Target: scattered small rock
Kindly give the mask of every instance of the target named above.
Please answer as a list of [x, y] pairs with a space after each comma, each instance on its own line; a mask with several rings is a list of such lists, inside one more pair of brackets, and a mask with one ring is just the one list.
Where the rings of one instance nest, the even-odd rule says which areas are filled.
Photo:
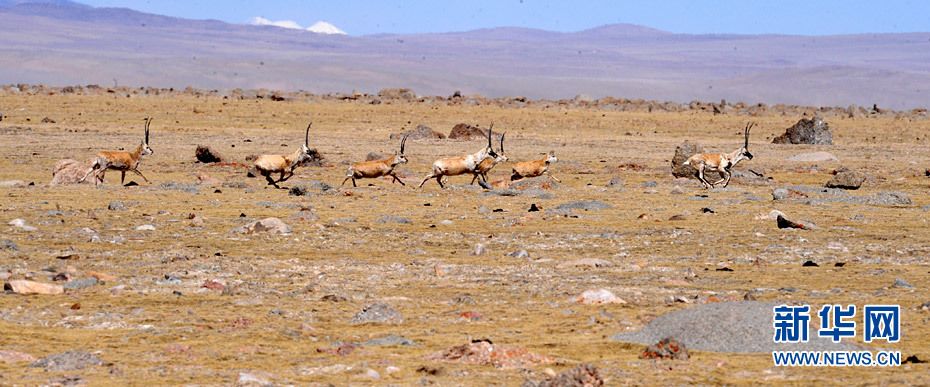
[[4, 240], [0, 240], [0, 250], [17, 251], [19, 250], [18, 245], [14, 242], [12, 240], [6, 239], [2, 239]]
[[819, 264], [816, 263], [810, 260], [806, 260], [802, 265], [802, 267], [819, 267]]
[[617, 177], [612, 177], [609, 181], [606, 186], [610, 188], [623, 188], [624, 184], [624, 182], [621, 178]]
[[288, 194], [292, 196], [310, 196], [311, 194], [307, 186], [301, 185], [294, 185], [288, 190]]
[[126, 205], [121, 201], [111, 201], [108, 205], [108, 210], [115, 211], [123, 211], [127, 209]]
[[804, 224], [792, 221], [787, 219], [782, 215], [778, 215], [776, 221], [779, 229], [791, 228], [800, 229], [808, 229]]
[[912, 289], [915, 287], [905, 280], [901, 278], [896, 278], [894, 282], [893, 287], [898, 288]]
[[507, 254], [507, 256], [516, 258], [525, 259], [530, 257], [529, 253], [525, 250], [521, 249]]
[[528, 212], [536, 212], [540, 211], [540, 208], [534, 203], [533, 202], [528, 210]]
[[607, 267], [612, 266], [612, 263], [603, 259], [595, 258], [584, 258], [561, 263], [557, 266], [561, 268], [572, 267], [587, 267], [596, 268]]
[[472, 252], [473, 257], [474, 256], [480, 256], [485, 254], [486, 252], [486, 247], [482, 244], [478, 243], [480, 244], [476, 244]]
[[156, 229], [157, 228], [153, 225], [149, 224], [144, 224], [146, 225], [141, 225], [136, 227], [135, 230], [138, 231], [155, 231]]
[[574, 201], [561, 204], [556, 207], [556, 210], [569, 210], [578, 209], [587, 211], [590, 210], [600, 210], [605, 209], [612, 208], [612, 206], [606, 203], [600, 201], [594, 200], [582, 200], [578, 201]]
[[233, 230], [235, 233], [251, 234], [267, 232], [273, 234], [290, 234], [292, 230], [290, 227], [278, 218], [271, 217], [251, 222], [243, 226], [237, 228]]
[[835, 174], [825, 185], [826, 188], [836, 188], [850, 190], [854, 190], [859, 189], [866, 179], [865, 174], [855, 171], [846, 171]]
[[383, 337], [375, 338], [369, 340], [362, 343], [362, 345], [367, 346], [412, 346], [417, 344], [414, 341], [404, 337], [392, 334]]
[[596, 289], [592, 290], [588, 290], [584, 292], [579, 296], [574, 299], [574, 301], [580, 303], [588, 305], [611, 304], [626, 304], [627, 302], [613, 294], [612, 292], [606, 289]]
[[25, 220], [20, 218], [18, 218], [10, 221], [8, 224], [25, 232], [32, 232], [37, 231], [37, 228], [33, 226], [27, 224]]
[[588, 364], [582, 364], [544, 380], [536, 382], [528, 380], [524, 382], [523, 387], [598, 387], [606, 385], [604, 380], [595, 366]]
[[25, 182], [21, 180], [6, 180], [4, 181], [0, 181], [0, 188], [20, 188], [28, 186], [29, 185]]
[[428, 356], [432, 360], [461, 363], [466, 364], [490, 366], [507, 369], [518, 368], [529, 368], [533, 366], [553, 363], [554, 359], [550, 357], [529, 352], [526, 349], [493, 344], [486, 340], [477, 340], [466, 344], [455, 346], [438, 353]]
[[655, 181], [645, 181], [647, 182], [643, 182], [641, 186], [644, 188], [654, 188], [658, 186], [658, 183]]
[[192, 183], [166, 182], [159, 185], [159, 188], [165, 190], [171, 190], [184, 192], [194, 194], [198, 193], [199, 189], [197, 185]]
[[62, 353], [51, 355], [31, 363], [29, 367], [39, 368], [43, 368], [47, 371], [71, 371], [83, 369], [92, 366], [98, 366], [103, 365], [103, 361], [95, 355], [87, 352], [79, 351], [68, 351]]
[[215, 150], [208, 146], [201, 145], [197, 145], [195, 151], [195, 157], [198, 162], [203, 163], [216, 163], [223, 162], [224, 158]]
[[315, 214], [313, 210], [308, 207], [304, 207], [299, 210], [290, 216], [289, 219], [304, 222], [314, 222], [319, 220], [319, 216]]
[[11, 363], [28, 362], [32, 362], [36, 360], [35, 357], [27, 353], [9, 350], [0, 350], [0, 363]]
[[646, 347], [642, 354], [640, 356], [641, 359], [662, 359], [685, 360], [689, 360], [689, 355], [686, 346], [675, 339], [669, 337], [661, 340], [655, 344]]
[[207, 289], [219, 291], [223, 291], [226, 289], [226, 285], [222, 282], [218, 280], [212, 279], [208, 280], [207, 280], [203, 283], [202, 287]]
[[88, 277], [90, 278], [85, 278], [73, 280], [68, 282], [63, 285], [63, 288], [67, 290], [78, 290], [94, 286], [98, 284], [98, 279], [93, 277]]
[[348, 300], [347, 297], [340, 295], [332, 294], [329, 294], [322, 296], [320, 300], [322, 301], [333, 302], [344, 302]]
[[377, 303], [365, 307], [362, 311], [356, 314], [351, 321], [352, 324], [382, 323], [393, 324], [399, 324], [403, 322], [403, 316], [389, 305], [382, 303]]
[[42, 283], [28, 280], [10, 280], [4, 287], [5, 290], [9, 290], [15, 293], [26, 295], [32, 294], [49, 295], [55, 295], [64, 293], [64, 288], [60, 285]]
[[395, 224], [410, 224], [414, 223], [408, 218], [394, 215], [384, 215], [377, 219], [376, 223], [382, 224], [386, 224], [390, 223]]
[[240, 372], [237, 380], [237, 384], [241, 386], [271, 386], [275, 385], [270, 381], [270, 375], [266, 373], [246, 372]]
[[867, 198], [867, 203], [871, 205], [905, 206], [912, 205], [913, 203], [909, 196], [906, 193], [894, 191], [882, 191]]
[[789, 193], [788, 189], [784, 188], [777, 188], [775, 189], [774, 189], [772, 194], [773, 198], [773, 200], [783, 200], [788, 199], [789, 195]]

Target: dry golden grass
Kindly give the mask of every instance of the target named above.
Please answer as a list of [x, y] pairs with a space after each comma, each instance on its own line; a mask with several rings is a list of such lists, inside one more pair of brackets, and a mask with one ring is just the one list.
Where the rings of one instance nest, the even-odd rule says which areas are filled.
[[[326, 101], [223, 100], [217, 97], [1, 96], [0, 103], [7, 116], [0, 125], [0, 177], [35, 182], [35, 188], [0, 188], [3, 233], [19, 245], [20, 252], [0, 251], [0, 267], [47, 282], [53, 272], [94, 270], [117, 276], [117, 281], [58, 296], [0, 295], [0, 349], [23, 351], [39, 357], [72, 349], [95, 351], [110, 365], [60, 373], [0, 362], [0, 384], [42, 384], [66, 375], [78, 375], [91, 384], [233, 384], [241, 372], [267, 372], [276, 383], [391, 384], [520, 384], [526, 377], [541, 379], [545, 365], [528, 371], [432, 362], [426, 356], [477, 337], [558, 358], [557, 371], [585, 362], [595, 364], [612, 384], [824, 384], [927, 383], [925, 363], [892, 369], [788, 369], [772, 367], [770, 356], [696, 352], [688, 362], [657, 362], [637, 359], [642, 347], [610, 341], [611, 334], [638, 328], [657, 315], [689, 306], [666, 301], [672, 295], [741, 299], [751, 289], [764, 288], [760, 300], [803, 300], [812, 303], [890, 303], [902, 305], [904, 339], [893, 348], [930, 359], [929, 312], [920, 310], [930, 281], [927, 206], [930, 120], [828, 117], [837, 146], [771, 146], [771, 139], [800, 118], [772, 114], [756, 117], [699, 113], [628, 113], [559, 107], [522, 109], [398, 103], [374, 105]], [[560, 159], [551, 172], [562, 180], [547, 199], [491, 196], [464, 187], [472, 177], [452, 177], [447, 191], [430, 182], [421, 190], [413, 190], [435, 158], [477, 151], [481, 141], [407, 141], [408, 165], [400, 167], [408, 188], [385, 179], [360, 181], [360, 187], [299, 198], [265, 186], [263, 179], [247, 179], [243, 168], [196, 165], [193, 157], [195, 144], [209, 144], [239, 162], [251, 154], [290, 152], [298, 147], [308, 118], [315, 120], [310, 141], [326, 158], [329, 166], [301, 168], [287, 186], [318, 180], [337, 186], [345, 175], [344, 161], [361, 161], [369, 151], [392, 152], [398, 144], [388, 134], [423, 123], [443, 133], [460, 121], [506, 130], [511, 161], [533, 159], [552, 148]], [[685, 194], [673, 194], [668, 165], [676, 145], [687, 138], [719, 151], [730, 151], [740, 144], [741, 128], [749, 118], [758, 122], [750, 147], [756, 157], [736, 169], [761, 168], [776, 181], [771, 185], [748, 185], [734, 179], [729, 189], [705, 192], [694, 182], [682, 185]], [[59, 158], [87, 159], [100, 150], [137, 145], [145, 116], [153, 116], [151, 145], [155, 152], [140, 167], [153, 185], [118, 187], [119, 173], [109, 172], [105, 187], [47, 187], [51, 169]], [[807, 205], [797, 201], [772, 202], [771, 189], [784, 185], [822, 185], [837, 165], [865, 170], [874, 176], [855, 196], [893, 189], [909, 194], [915, 205], [901, 208], [834, 203]], [[241, 236], [229, 231], [243, 223], [240, 213], [249, 219], [280, 217], [295, 230], [290, 236]], [[350, 325], [351, 316], [373, 302], [388, 302], [405, 316], [400, 325]], [[614, 208], [580, 213], [578, 219], [525, 212], [532, 202], [548, 210], [563, 202], [585, 199], [605, 201]], [[418, 342], [412, 347], [363, 347], [345, 356], [317, 351], [394, 333]], [[624, 305], [584, 306], [569, 301], [584, 290], [604, 287], [630, 302]], [[773, 221], [754, 219], [774, 208], [820, 227], [810, 231], [778, 231]], [[197, 194], [160, 187], [167, 182], [193, 184], [201, 173], [229, 182], [245, 182], [249, 188], [200, 187]], [[824, 149], [840, 157], [841, 163], [785, 163], [792, 154]], [[602, 268], [563, 267], [559, 264], [581, 258], [602, 258], [613, 264]], [[301, 206], [313, 207], [317, 222], [288, 219]], [[21, 217], [40, 229], [26, 234], [4, 224]], [[232, 290], [224, 294], [200, 287], [208, 279], [224, 280]], [[383, 214], [408, 217], [412, 225], [377, 223]], [[181, 277], [182, 285], [156, 285], [169, 272]], [[107, 211], [107, 204], [117, 199], [130, 205], [127, 211]], [[96, 229], [104, 242], [92, 243], [79, 229]], [[510, 176], [508, 163], [491, 172], [492, 180]], [[604, 188], [612, 176], [624, 179], [625, 189]], [[890, 288], [896, 278], [905, 278], [917, 289]], [[191, 227], [188, 212], [204, 217], [203, 228]], [[504, 256], [517, 249], [529, 250], [530, 260]], [[438, 376], [416, 371], [424, 364], [442, 369]], [[470, 254], [478, 242], [490, 251], [481, 257]], [[462, 312], [481, 313], [478, 322], [459, 318]], [[347, 298], [339, 303], [320, 300], [329, 293]], [[78, 260], [57, 260], [64, 251], [80, 255]], [[141, 224], [155, 224], [155, 232], [134, 231]], [[380, 373], [379, 381], [365, 378], [368, 367]], [[809, 258], [821, 263], [819, 268], [800, 267]], [[641, 186], [645, 181], [658, 181], [654, 193]], [[840, 242], [848, 251], [827, 249], [830, 242]], [[474, 304], [452, 302], [467, 294]], [[701, 207], [712, 207], [717, 214], [702, 215]], [[639, 170], [618, 168], [631, 163], [644, 167]], [[667, 220], [676, 214], [688, 214], [682, 221]], [[725, 264], [735, 272], [714, 271]], [[685, 279], [689, 267], [698, 278]], [[38, 123], [45, 116], [58, 123]], [[338, 363], [351, 369], [333, 371]], [[122, 243], [106, 242], [121, 235]]]

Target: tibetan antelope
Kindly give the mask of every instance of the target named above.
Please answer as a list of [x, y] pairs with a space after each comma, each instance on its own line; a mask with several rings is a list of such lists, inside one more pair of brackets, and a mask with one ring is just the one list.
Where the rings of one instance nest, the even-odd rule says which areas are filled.
[[[724, 187], [727, 187], [732, 175], [730, 169], [745, 158], [750, 160], [754, 157], [748, 150], [750, 130], [756, 123], [748, 123], [744, 129], [744, 145], [740, 148], [730, 153], [710, 154], [712, 153], [700, 153], [691, 156], [683, 165], [689, 165], [698, 171], [698, 177], [705, 189], [712, 187], [724, 181]], [[722, 175], [721, 179], [713, 183], [708, 182], [704, 175], [706, 170], [717, 171]]]
[[92, 164], [91, 169], [80, 179], [79, 183], [84, 182], [92, 173], [95, 177], [95, 187], [104, 181], [105, 174], [108, 169], [116, 170], [121, 172], [121, 185], [124, 184], [126, 171], [130, 171], [136, 173], [148, 183], [148, 179], [138, 170], [142, 157], [150, 155], [154, 153], [149, 146], [149, 129], [152, 118], [145, 118], [144, 135], [142, 143], [135, 148], [132, 152], [122, 151], [102, 151], [98, 153]]
[[475, 153], [457, 157], [443, 158], [435, 161], [432, 166], [432, 172], [423, 179], [418, 188], [420, 188], [429, 180], [435, 178], [440, 187], [443, 188], [442, 178], [446, 176], [456, 176], [471, 173], [473, 173], [481, 162], [488, 158], [497, 158], [498, 154], [493, 150], [492, 143], [492, 135], [493, 123], [488, 132], [488, 145], [483, 149]]
[[525, 178], [536, 177], [544, 175], [557, 182], [561, 183], [561, 181], [549, 173], [549, 168], [551, 164], [557, 162], [558, 160], [553, 151], [549, 151], [546, 157], [542, 159], [522, 162], [517, 163], [513, 166], [512, 171], [511, 181], [517, 181]]
[[357, 187], [356, 183], [356, 179], [369, 178], [376, 178], [384, 176], [392, 176], [392, 182], [398, 182], [405, 187], [405, 183], [395, 174], [394, 170], [397, 165], [407, 163], [408, 161], [404, 153], [405, 149], [405, 145], [408, 135], [404, 135], [400, 144], [399, 152], [395, 152], [395, 154], [385, 159], [366, 161], [352, 164], [348, 169], [346, 177], [340, 186], [343, 186], [348, 180], [352, 180], [353, 187]]
[[[305, 142], [299, 149], [288, 155], [261, 155], [255, 159], [253, 166], [260, 174], [266, 178], [268, 185], [272, 185], [276, 188], [280, 188], [277, 183], [285, 181], [294, 175], [294, 170], [303, 163], [310, 159], [309, 136], [309, 131], [312, 125], [312, 120], [308, 125], [305, 132]], [[272, 173], [280, 173], [279, 180], [274, 180], [271, 176]]]
[[503, 146], [504, 140], [506, 133], [502, 133], [500, 140], [500, 144], [498, 156], [491, 158], [486, 158], [482, 161], [481, 161], [473, 172], [474, 176], [470, 184], [473, 185], [480, 176], [484, 183], [487, 183], [487, 174], [495, 165], [508, 161], [508, 158], [505, 154]]

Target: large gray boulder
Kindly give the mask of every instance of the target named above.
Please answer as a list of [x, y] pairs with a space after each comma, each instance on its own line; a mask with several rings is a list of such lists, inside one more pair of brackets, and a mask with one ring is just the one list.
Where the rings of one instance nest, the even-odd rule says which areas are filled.
[[859, 189], [866, 179], [865, 174], [857, 171], [842, 171], [834, 175], [825, 185], [828, 188], [837, 188], [851, 190]]
[[[58, 161], [54, 167], [52, 173], [53, 178], [50, 183], [51, 186], [74, 184], [79, 184], [81, 179], [92, 169], [93, 159], [82, 162], [72, 159], [64, 159]], [[84, 182], [86, 184], [93, 184], [93, 176], [89, 176]]]
[[673, 176], [680, 178], [683, 177], [691, 178], [697, 176], [697, 172], [691, 165], [683, 165], [684, 162], [693, 155], [699, 153], [704, 153], [704, 148], [700, 145], [686, 141], [676, 147], [675, 153], [671, 163], [671, 168]]
[[811, 119], [801, 119], [793, 126], [787, 129], [785, 133], [773, 139], [772, 143], [777, 144], [803, 144], [826, 145], [832, 145], [832, 134], [827, 123], [817, 116]]

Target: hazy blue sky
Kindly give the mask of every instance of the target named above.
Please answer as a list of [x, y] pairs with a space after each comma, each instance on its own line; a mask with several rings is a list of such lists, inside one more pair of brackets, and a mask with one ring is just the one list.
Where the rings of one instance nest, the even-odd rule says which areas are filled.
[[515, 0], [411, 0], [407, 1], [347, 0], [326, 1], [298, 0], [76, 0], [89, 5], [126, 7], [148, 12], [195, 19], [217, 19], [233, 23], [248, 23], [251, 18], [260, 16], [272, 20], [291, 20], [305, 27], [321, 20], [329, 22], [353, 35], [383, 33], [449, 32], [500, 26], [517, 26], [559, 31], [575, 31], [613, 23], [634, 23], [674, 32], [691, 33], [773, 33], [813, 35], [882, 32], [899, 32], [930, 31], [930, 1], [816, 0], [757, 1], [749, 0], [689, 1], [682, 0], [628, 1], [585, 0], [571, 1]]

